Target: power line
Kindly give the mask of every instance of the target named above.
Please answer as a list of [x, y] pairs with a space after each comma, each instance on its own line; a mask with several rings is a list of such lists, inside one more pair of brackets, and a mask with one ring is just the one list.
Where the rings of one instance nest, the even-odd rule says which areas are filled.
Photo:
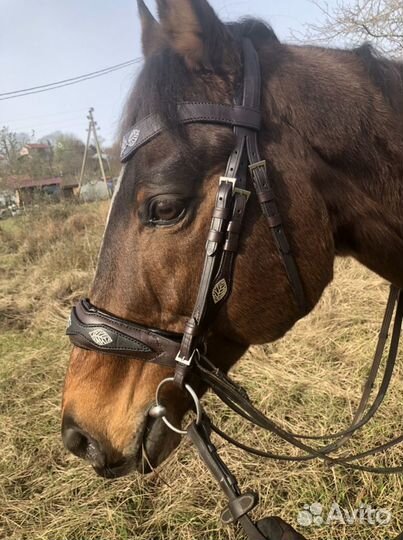
[[19, 93], [27, 92], [52, 86], [74, 81], [82, 78], [91, 76], [102, 73], [109, 70], [122, 67], [122, 68], [132, 64], [140, 60], [138, 59], [133, 59], [128, 61], [101, 69], [96, 71], [74, 77], [54, 82], [28, 88], [2, 93], [0, 93], [0, 97], [7, 96]]
[[82, 107], [83, 108], [64, 111], [59, 111], [51, 113], [31, 116], [22, 116], [18, 117], [13, 120], [1, 120], [2, 125], [17, 124], [22, 122], [26, 123], [27, 119], [29, 121], [41, 119], [40, 120], [57, 116], [62, 116], [74, 114], [79, 113], [83, 114], [88, 108]]
[[126, 62], [87, 74], [56, 82], [11, 92], [0, 93], [0, 101], [12, 99], [54, 90], [76, 84], [112, 73], [143, 61], [140, 57]]
[[[23, 123], [25, 126], [27, 121], [34, 121], [39, 119], [41, 120], [53, 117], [69, 115], [70, 116], [73, 114], [80, 113], [80, 117], [81, 116], [88, 111], [88, 107], [82, 107], [78, 109], [73, 109], [61, 111], [57, 111], [45, 114], [41, 114], [32, 116], [22, 116], [18, 117], [13, 120], [1, 120], [0, 125], [10, 125], [19, 124]], [[98, 106], [111, 106], [110, 100], [106, 101], [100, 102], [96, 101]]]

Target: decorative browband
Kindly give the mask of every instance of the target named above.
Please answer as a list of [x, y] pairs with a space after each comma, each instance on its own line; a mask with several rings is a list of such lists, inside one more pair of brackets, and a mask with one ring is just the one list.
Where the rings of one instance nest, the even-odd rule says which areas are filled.
[[[261, 126], [261, 115], [259, 110], [240, 105], [226, 105], [210, 103], [188, 102], [178, 104], [178, 116], [179, 122], [183, 124], [198, 123], [223, 124], [233, 127], [237, 126], [259, 131]], [[135, 124], [123, 138], [121, 152], [121, 160], [123, 163], [129, 160], [138, 149], [163, 132], [165, 128], [158, 115], [151, 114]]]

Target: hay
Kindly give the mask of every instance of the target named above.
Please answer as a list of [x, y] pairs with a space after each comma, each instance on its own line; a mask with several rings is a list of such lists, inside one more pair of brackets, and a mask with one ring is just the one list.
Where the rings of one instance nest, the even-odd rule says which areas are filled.
[[[0, 224], [0, 537], [12, 540], [114, 540], [132, 538], [139, 540], [169, 539], [186, 540], [195, 538], [221, 540], [243, 538], [230, 529], [221, 528], [218, 518], [223, 502], [221, 494], [186, 440], [161, 471], [162, 476], [132, 477], [110, 482], [96, 477], [89, 468], [63, 450], [60, 438], [60, 395], [70, 347], [63, 333], [69, 305], [87, 290], [94, 267], [107, 207], [103, 204], [57, 206]], [[234, 377], [246, 387], [257, 404], [287, 427], [299, 432], [321, 432], [342, 428], [351, 418], [370, 364], [387, 294], [387, 286], [383, 281], [350, 260], [337, 262], [335, 283], [327, 291], [317, 309], [280, 342], [251, 350], [234, 372]], [[401, 478], [381, 476], [327, 469], [319, 463], [300, 465], [264, 461], [237, 451], [218, 441], [222, 455], [239, 478], [242, 488], [258, 489], [261, 495], [260, 515], [279, 515], [297, 527], [297, 514], [305, 505], [320, 501], [327, 509], [334, 501], [350, 511], [365, 503], [392, 511], [392, 522], [388, 528], [364, 525], [302, 529], [309, 539], [343, 539], [366, 540], [396, 535], [403, 520]], [[377, 418], [350, 446], [350, 451], [370, 447], [402, 432], [401, 400], [403, 381], [400, 355], [399, 366], [389, 395]], [[216, 421], [245, 442], [283, 452], [288, 449], [273, 437], [259, 433], [227, 413], [210, 394], [205, 400]], [[402, 464], [403, 452], [397, 449], [377, 463]]]

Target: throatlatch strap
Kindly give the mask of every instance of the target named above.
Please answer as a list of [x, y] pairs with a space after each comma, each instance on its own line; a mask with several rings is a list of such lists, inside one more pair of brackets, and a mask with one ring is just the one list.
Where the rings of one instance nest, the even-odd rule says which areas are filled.
[[249, 168], [251, 173], [254, 187], [263, 213], [267, 220], [277, 247], [301, 315], [306, 315], [309, 311], [306, 297], [299, 270], [286, 234], [282, 218], [278, 208], [273, 189], [271, 185], [267, 169], [267, 164], [265, 160], [261, 160], [258, 144], [257, 136], [254, 132], [247, 139], [247, 145], [250, 164]]

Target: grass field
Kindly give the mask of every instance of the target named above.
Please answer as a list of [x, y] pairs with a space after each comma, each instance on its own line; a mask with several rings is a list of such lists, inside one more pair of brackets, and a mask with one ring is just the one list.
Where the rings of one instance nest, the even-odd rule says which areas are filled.
[[[186, 440], [159, 473], [143, 478], [135, 475], [113, 482], [100, 479], [86, 465], [63, 451], [60, 436], [60, 406], [61, 390], [70, 347], [63, 331], [70, 305], [86, 292], [93, 272], [107, 206], [103, 203], [77, 206], [56, 205], [0, 224], [0, 538], [10, 540], [73, 540], [242, 539], [241, 535], [220, 526], [218, 517], [224, 500]], [[344, 260], [337, 263], [335, 283], [326, 292], [318, 308], [280, 342], [251, 350], [234, 372], [234, 377], [247, 387], [256, 403], [287, 427], [300, 432], [321, 432], [341, 429], [350, 420], [370, 364], [387, 294], [387, 284], [352, 261]], [[392, 519], [388, 527], [365, 524], [312, 527], [301, 530], [311, 540], [350, 540], [391, 539], [403, 530], [402, 477], [373, 476], [326, 468], [319, 463], [300, 465], [269, 462], [245, 455], [219, 442], [222, 455], [237, 474], [243, 488], [258, 489], [261, 495], [260, 515], [278, 515], [296, 527], [298, 513], [307, 504], [318, 502], [328, 511], [333, 502], [350, 511], [366, 504], [391, 511]], [[402, 410], [403, 378], [401, 356], [389, 395], [376, 420], [349, 446], [349, 450], [365, 449], [403, 432]], [[277, 451], [288, 450], [280, 442], [254, 431], [229, 414], [222, 415], [213, 397], [208, 395], [206, 404], [220, 424], [244, 441]], [[403, 463], [403, 451], [397, 448], [385, 458], [380, 456], [375, 463], [396, 465]]]

